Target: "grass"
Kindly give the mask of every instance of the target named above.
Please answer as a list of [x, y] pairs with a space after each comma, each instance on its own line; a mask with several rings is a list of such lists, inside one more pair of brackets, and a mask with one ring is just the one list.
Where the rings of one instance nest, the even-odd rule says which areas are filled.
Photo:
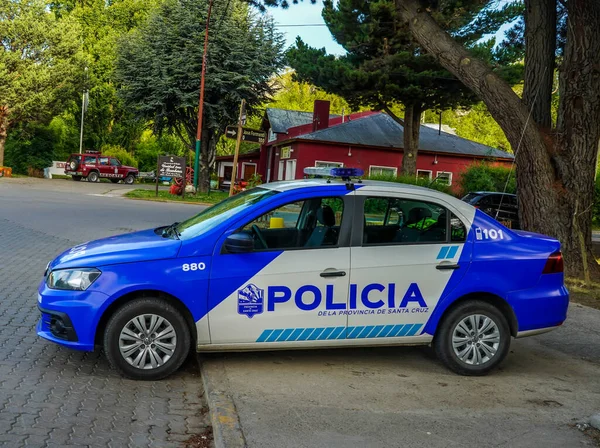
[[586, 284], [581, 280], [577, 279], [567, 278], [565, 281], [570, 293], [570, 299], [574, 302], [597, 309], [600, 309], [600, 283], [592, 282], [590, 284]]
[[208, 204], [215, 204], [227, 198], [228, 194], [227, 192], [217, 191], [211, 191], [210, 194], [204, 193], [199, 193], [195, 195], [186, 194], [184, 199], [180, 196], [170, 194], [168, 191], [160, 190], [157, 198], [155, 194], [155, 190], [135, 189], [125, 194], [125, 197], [136, 199], [164, 202], [170, 201], [177, 202], [192, 202]]

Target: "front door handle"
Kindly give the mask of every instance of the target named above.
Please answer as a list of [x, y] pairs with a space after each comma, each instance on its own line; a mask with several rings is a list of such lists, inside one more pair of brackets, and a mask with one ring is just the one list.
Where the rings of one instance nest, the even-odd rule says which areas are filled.
[[436, 266], [436, 269], [441, 270], [453, 270], [458, 269], [461, 267], [457, 264], [445, 262], [442, 262]]
[[320, 273], [320, 276], [325, 278], [330, 277], [342, 277], [346, 275], [346, 272], [333, 269], [326, 269], [326, 270]]

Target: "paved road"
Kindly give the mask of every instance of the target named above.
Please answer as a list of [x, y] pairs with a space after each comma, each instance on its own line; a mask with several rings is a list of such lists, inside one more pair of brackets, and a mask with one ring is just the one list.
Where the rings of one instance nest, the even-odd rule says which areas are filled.
[[64, 249], [87, 240], [182, 220], [198, 211], [198, 206], [125, 200], [118, 193], [131, 187], [122, 185], [78, 183], [62, 180], [0, 179], [0, 445], [46, 447], [78, 446], [109, 447], [182, 447], [192, 435], [203, 432], [207, 425], [201, 383], [195, 358], [190, 359], [179, 373], [169, 379], [158, 382], [136, 382], [124, 379], [113, 373], [102, 353], [85, 353], [68, 350], [38, 338], [33, 330], [40, 315], [36, 308], [36, 290], [46, 263]]

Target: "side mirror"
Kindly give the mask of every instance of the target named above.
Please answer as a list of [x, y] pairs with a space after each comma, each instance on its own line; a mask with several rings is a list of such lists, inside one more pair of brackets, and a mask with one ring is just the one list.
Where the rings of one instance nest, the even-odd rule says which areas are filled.
[[224, 247], [228, 253], [246, 253], [254, 251], [254, 238], [250, 234], [241, 232], [239, 233], [235, 233], [226, 238], [224, 245]]

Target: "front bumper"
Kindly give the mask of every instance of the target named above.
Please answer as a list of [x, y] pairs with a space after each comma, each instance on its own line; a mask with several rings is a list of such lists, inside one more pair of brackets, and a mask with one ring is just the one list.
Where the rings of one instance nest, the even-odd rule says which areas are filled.
[[38, 307], [42, 314], [36, 328], [38, 336], [69, 348], [86, 351], [94, 351], [96, 330], [101, 315], [101, 311], [108, 298], [105, 294], [95, 291], [73, 291], [55, 290], [48, 288], [43, 281], [38, 290]]

